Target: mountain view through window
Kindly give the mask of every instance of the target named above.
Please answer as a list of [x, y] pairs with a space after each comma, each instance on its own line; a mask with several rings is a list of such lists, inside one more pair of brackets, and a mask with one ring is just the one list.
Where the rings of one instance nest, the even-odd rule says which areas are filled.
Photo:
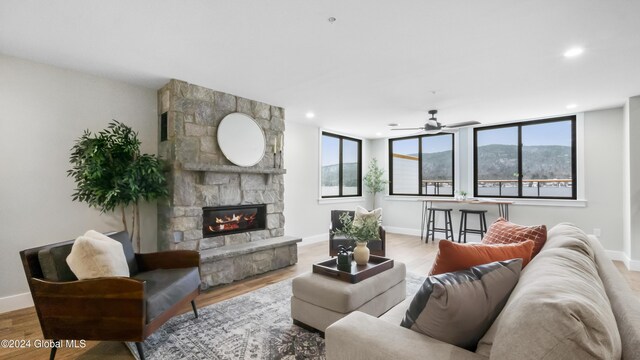
[[496, 127], [475, 129], [475, 196], [504, 197], [560, 198], [575, 198], [575, 116], [561, 120], [539, 121]]

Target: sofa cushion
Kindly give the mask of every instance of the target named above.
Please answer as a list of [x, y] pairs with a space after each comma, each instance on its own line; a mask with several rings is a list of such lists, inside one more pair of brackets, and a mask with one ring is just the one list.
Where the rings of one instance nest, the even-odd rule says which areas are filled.
[[479, 343], [477, 353], [497, 359], [619, 359], [621, 354], [621, 342], [615, 319], [596, 266], [587, 236], [579, 229], [570, 225], [561, 225], [561, 227], [550, 231], [547, 243], [543, 249], [522, 273], [518, 284], [511, 295], [501, 314]]
[[67, 257], [66, 261], [70, 268], [78, 279], [89, 279], [103, 277], [120, 276], [129, 277], [129, 270], [121, 243], [105, 235], [89, 229], [84, 235], [77, 238], [73, 244], [71, 251]]
[[522, 243], [498, 245], [478, 244], [459, 244], [447, 241], [439, 241], [439, 250], [429, 275], [434, 275], [467, 269], [473, 266], [512, 259], [519, 258], [523, 260], [523, 267], [527, 265], [531, 258], [531, 253], [534, 245], [533, 241], [529, 240]]
[[528, 240], [532, 240], [536, 243], [533, 249], [532, 258], [536, 256], [544, 245], [547, 238], [547, 230], [545, 225], [525, 226], [512, 223], [503, 218], [499, 218], [488, 228], [486, 235], [482, 238], [482, 243], [489, 244], [506, 244], [522, 242]]
[[66, 259], [70, 253], [73, 245], [74, 239], [63, 243], [45, 247], [38, 251], [38, 260], [45, 280], [54, 281], [73, 281], [78, 279], [73, 273], [67, 264]]
[[146, 322], [149, 323], [156, 317], [180, 301], [188, 294], [196, 290], [200, 285], [200, 280], [198, 268], [192, 268], [170, 269], [159, 269], [151, 271], [139, 273], [132, 277], [146, 282], [145, 296], [146, 308]]
[[508, 297], [518, 280], [522, 265], [522, 259], [513, 259], [504, 261], [475, 266], [465, 270], [431, 276], [427, 278], [413, 299], [400, 325], [447, 343], [474, 351], [478, 341], [483, 336], [503, 307]]
[[596, 263], [598, 267], [598, 272], [601, 278], [617, 323], [622, 343], [622, 359], [636, 359], [640, 358], [640, 354], [637, 349], [640, 349], [640, 300], [631, 290], [628, 283], [607, 255], [604, 249], [597, 238], [588, 235], [588, 239], [594, 252]]

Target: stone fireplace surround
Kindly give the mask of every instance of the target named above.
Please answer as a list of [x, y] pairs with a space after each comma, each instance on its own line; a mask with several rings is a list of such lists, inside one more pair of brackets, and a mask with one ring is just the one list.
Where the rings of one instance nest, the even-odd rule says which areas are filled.
[[[201, 251], [202, 288], [231, 282], [279, 268], [295, 264], [297, 260], [297, 244], [301, 239], [284, 235], [284, 168], [274, 168], [273, 144], [284, 132], [284, 109], [212, 90], [177, 80], [172, 80], [158, 91], [159, 116], [166, 119], [166, 141], [159, 141], [158, 155], [168, 163], [169, 200], [158, 202], [158, 248], [162, 250], [188, 249]], [[264, 158], [253, 167], [241, 167], [231, 164], [222, 153], [216, 141], [217, 126], [224, 117], [232, 112], [241, 112], [253, 117], [263, 130], [267, 144]], [[249, 204], [266, 204], [266, 229], [211, 237], [203, 238], [203, 207], [231, 206]]]

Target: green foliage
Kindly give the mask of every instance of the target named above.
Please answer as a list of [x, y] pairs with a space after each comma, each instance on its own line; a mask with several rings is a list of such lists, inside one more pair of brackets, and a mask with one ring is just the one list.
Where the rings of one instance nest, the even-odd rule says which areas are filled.
[[374, 195], [380, 192], [384, 191], [386, 184], [389, 182], [383, 178], [385, 172], [378, 165], [377, 158], [372, 158], [367, 173], [363, 179], [368, 191]]
[[119, 206], [125, 206], [135, 203], [141, 198], [147, 201], [167, 196], [168, 192], [165, 178], [160, 161], [155, 155], [140, 154], [140, 143], [135, 132], [129, 127], [115, 120], [106, 129], [94, 135], [87, 129], [71, 149], [70, 161], [72, 168], [67, 171], [67, 175], [73, 178], [77, 186], [72, 196], [73, 201], [86, 202], [89, 206], [97, 208], [104, 212], [114, 211]]
[[380, 240], [378, 219], [371, 217], [364, 218], [361, 225], [353, 225], [353, 220], [349, 214], [346, 212], [340, 215], [340, 220], [342, 227], [336, 229], [333, 233], [335, 235], [343, 235], [350, 239], [354, 240], [357, 242], [365, 242], [377, 240]]
[[110, 212], [120, 207], [123, 214], [122, 220], [126, 231], [127, 225], [124, 215], [124, 208], [133, 204], [132, 239], [137, 224], [138, 250], [140, 235], [138, 200], [142, 199], [148, 201], [168, 196], [167, 182], [162, 170], [162, 162], [154, 155], [140, 154], [140, 143], [136, 133], [129, 127], [115, 120], [106, 129], [94, 135], [89, 130], [85, 130], [72, 148], [70, 157], [71, 169], [67, 171], [67, 175], [73, 178], [76, 183], [76, 188], [72, 196], [73, 201], [85, 202], [91, 207], [99, 209], [103, 212]]

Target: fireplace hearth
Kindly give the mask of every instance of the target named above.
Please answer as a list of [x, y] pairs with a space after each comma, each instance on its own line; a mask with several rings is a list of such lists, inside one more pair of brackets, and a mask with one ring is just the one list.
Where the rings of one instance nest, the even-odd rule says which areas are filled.
[[216, 207], [203, 207], [203, 238], [265, 229], [266, 221], [266, 205], [260, 204], [258, 205], [224, 206]]

